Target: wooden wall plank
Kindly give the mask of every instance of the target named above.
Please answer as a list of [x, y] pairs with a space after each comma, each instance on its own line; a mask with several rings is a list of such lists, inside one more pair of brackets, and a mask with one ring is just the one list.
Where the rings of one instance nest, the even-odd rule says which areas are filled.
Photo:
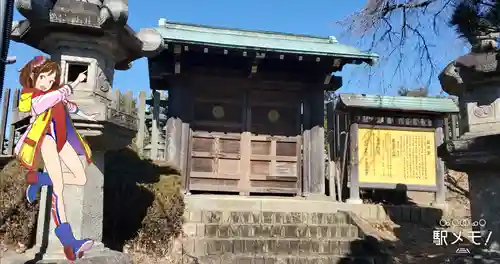
[[144, 144], [146, 129], [146, 120], [145, 116], [146, 108], [146, 95], [145, 91], [141, 91], [139, 94], [137, 101], [138, 101], [137, 106], [138, 127], [138, 131], [136, 135], [136, 141], [135, 143], [141, 157], [144, 153]]

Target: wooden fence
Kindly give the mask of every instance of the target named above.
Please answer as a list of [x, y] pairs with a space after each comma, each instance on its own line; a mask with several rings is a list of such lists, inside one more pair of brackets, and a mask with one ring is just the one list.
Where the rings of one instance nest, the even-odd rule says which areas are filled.
[[[131, 90], [124, 93], [120, 92], [117, 88], [106, 94], [105, 98], [108, 102], [108, 113], [110, 122], [117, 122], [121, 125], [131, 126], [131, 129], [137, 129], [137, 135], [134, 140], [136, 148], [141, 156], [155, 160], [166, 160], [166, 151], [165, 147], [168, 140], [165, 129], [167, 117], [167, 106], [168, 96], [166, 92], [160, 91], [151, 91], [147, 97], [146, 91], [141, 91], [135, 99]], [[20, 113], [18, 110], [18, 104], [20, 93], [20, 89], [13, 89], [5, 88], [1, 99], [0, 132], [0, 153], [0, 157], [8, 158], [13, 156], [15, 144], [20, 136], [25, 130], [29, 124], [29, 117], [27, 113]], [[445, 141], [450, 140], [457, 139], [459, 135], [459, 116], [455, 114], [449, 116], [445, 119], [444, 130], [444, 134]]]
[[[108, 101], [108, 120], [124, 126], [134, 126], [130, 129], [137, 129], [137, 135], [134, 141], [139, 153], [145, 157], [157, 160], [165, 159], [166, 134], [164, 129], [166, 122], [166, 110], [167, 94], [163, 92], [154, 91], [147, 97], [145, 91], [141, 91], [135, 99], [132, 92], [130, 90], [122, 94], [118, 89], [114, 89], [106, 94], [104, 101]], [[6, 160], [14, 155], [14, 148], [17, 141], [29, 124], [29, 114], [18, 112], [18, 105], [20, 93], [20, 89], [15, 89], [5, 88], [1, 98], [0, 135], [0, 153], [0, 157]]]

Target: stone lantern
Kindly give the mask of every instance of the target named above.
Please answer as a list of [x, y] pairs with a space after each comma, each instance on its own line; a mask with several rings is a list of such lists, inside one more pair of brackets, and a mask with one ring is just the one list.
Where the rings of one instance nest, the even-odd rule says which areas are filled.
[[496, 41], [498, 34], [489, 34], [474, 38], [471, 52], [456, 59], [445, 68], [439, 77], [443, 90], [448, 93], [459, 97], [460, 119], [460, 137], [441, 146], [439, 152], [447, 167], [454, 170], [466, 172], [468, 176], [473, 230], [481, 233], [482, 237], [473, 239], [481, 243], [480, 250], [489, 254], [500, 254], [500, 188], [500, 71], [499, 54]]
[[[163, 37], [148, 29], [136, 33], [127, 25], [128, 13], [128, 0], [123, 0], [16, 0], [17, 10], [27, 19], [13, 23], [12, 37], [14, 41], [23, 43], [49, 54], [53, 60], [59, 62], [62, 70], [61, 83], [74, 81], [80, 72], [87, 71], [87, 80], [76, 88], [71, 98], [85, 113], [99, 113], [97, 124], [73, 117], [75, 126], [89, 143], [93, 152], [94, 163], [87, 168], [87, 184], [83, 186], [68, 186], [64, 189], [65, 201], [73, 205], [67, 210], [68, 221], [72, 223], [75, 236], [90, 238], [98, 242], [102, 241], [103, 212], [104, 154], [107, 150], [121, 148], [129, 144], [137, 131], [137, 119], [133, 114], [132, 109], [119, 109], [119, 98], [109, 99], [115, 70], [128, 70], [132, 61], [141, 57], [151, 55], [163, 48]], [[40, 258], [51, 263], [58, 263], [64, 259], [61, 246], [53, 231], [55, 226], [52, 221], [47, 221], [50, 208], [50, 199], [44, 187], [40, 203], [41, 207], [38, 221], [36, 245], [31, 253], [31, 259], [35, 254]], [[124, 254], [106, 249], [100, 242], [85, 256], [90, 262], [109, 263], [129, 263], [130, 259]]]

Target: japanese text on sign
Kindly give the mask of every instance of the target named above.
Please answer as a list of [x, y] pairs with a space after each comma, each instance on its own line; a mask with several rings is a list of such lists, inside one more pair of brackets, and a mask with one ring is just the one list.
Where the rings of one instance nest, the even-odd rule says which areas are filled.
[[436, 154], [435, 135], [433, 131], [416, 131], [364, 128], [359, 128], [358, 133], [358, 177], [360, 183], [377, 183], [400, 184], [432, 186], [436, 185]]

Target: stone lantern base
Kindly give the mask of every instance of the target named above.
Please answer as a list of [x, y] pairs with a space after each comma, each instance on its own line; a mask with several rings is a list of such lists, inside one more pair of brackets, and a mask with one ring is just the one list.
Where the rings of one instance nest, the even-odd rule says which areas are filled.
[[[451, 141], [441, 146], [439, 150], [439, 155], [445, 162], [448, 168], [458, 171], [464, 172], [468, 174], [472, 223], [476, 222], [486, 224], [476, 225], [472, 224], [472, 229], [475, 236], [481, 236], [474, 239], [477, 244], [475, 248], [476, 254], [488, 258], [499, 258], [499, 262], [477, 262], [480, 263], [500, 263], [500, 152], [500, 134], [479, 136], [466, 133], [456, 140]], [[473, 242], [470, 236], [468, 233], [467, 238]]]
[[[92, 263], [95, 264], [132, 264], [133, 262], [131, 258], [126, 254], [119, 252], [110, 250], [103, 247], [99, 247], [99, 245], [95, 245], [100, 249], [92, 250], [86, 253], [84, 257], [74, 262], [80, 264], [88, 264]], [[1, 259], [1, 264], [22, 264], [29, 263], [52, 264], [67, 264], [70, 262], [63, 257], [59, 258], [42, 259], [37, 257], [33, 258], [34, 255], [38, 256], [40, 254], [32, 250], [30, 250], [23, 254], [7, 256]]]

